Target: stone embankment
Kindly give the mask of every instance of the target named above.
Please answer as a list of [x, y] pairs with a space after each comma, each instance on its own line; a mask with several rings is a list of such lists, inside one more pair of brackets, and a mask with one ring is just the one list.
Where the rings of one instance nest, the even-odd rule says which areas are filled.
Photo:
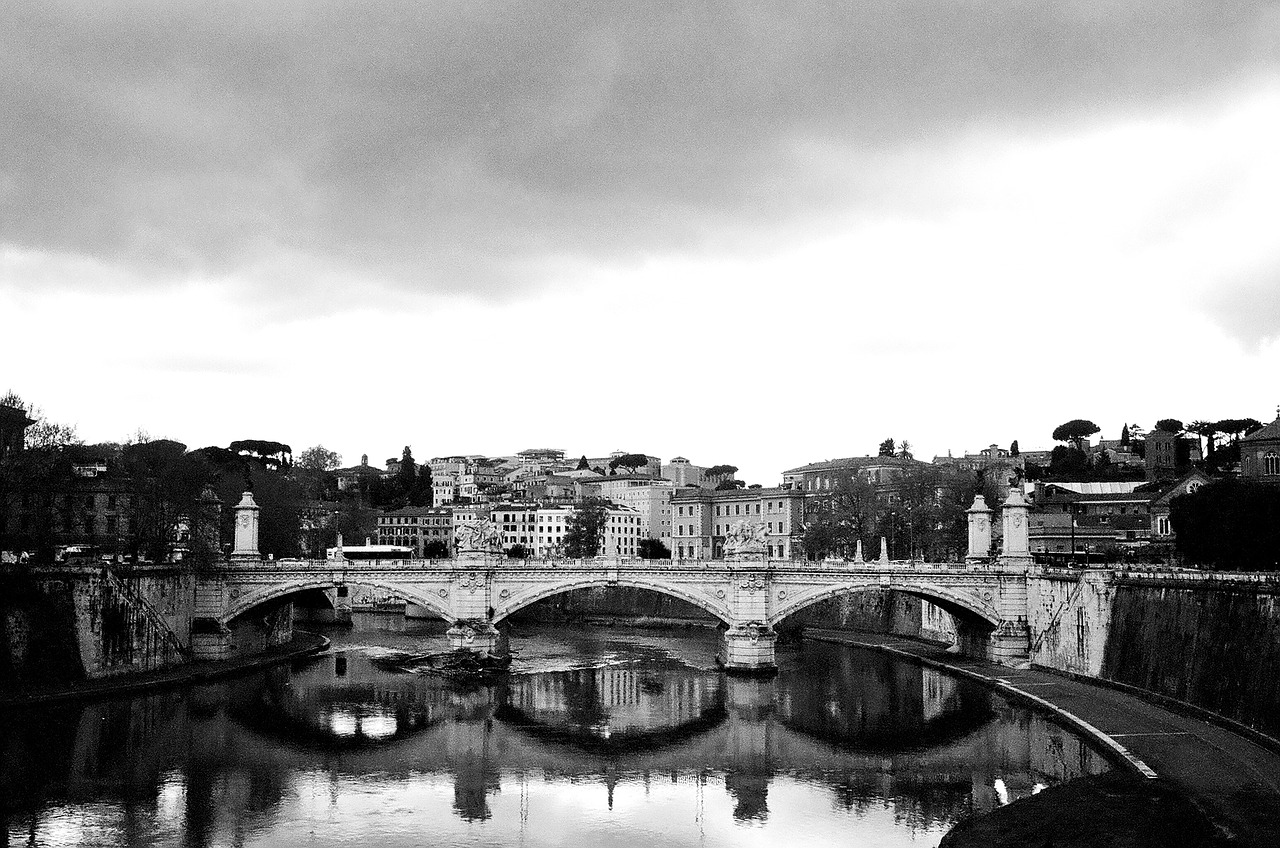
[[1280, 737], [1280, 576], [1268, 573], [1227, 574], [1185, 571], [1134, 572], [1099, 570], [1046, 570], [1027, 581], [1032, 665], [1133, 687], [1215, 713], [1269, 736]]
[[49, 703], [119, 696], [155, 689], [178, 687], [243, 673], [307, 657], [327, 650], [330, 643], [324, 636], [297, 631], [289, 642], [260, 652], [219, 661], [193, 662], [158, 670], [58, 685], [23, 686], [0, 690], [0, 709], [22, 709]]

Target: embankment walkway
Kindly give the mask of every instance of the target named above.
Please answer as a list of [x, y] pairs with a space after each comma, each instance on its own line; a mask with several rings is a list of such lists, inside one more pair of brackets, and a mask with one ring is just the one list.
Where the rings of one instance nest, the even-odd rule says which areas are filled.
[[1127, 757], [1132, 772], [1162, 781], [1200, 808], [1227, 845], [1280, 847], [1280, 754], [1223, 727], [1166, 709], [1127, 693], [1043, 671], [1014, 669], [949, 653], [943, 647], [900, 637], [826, 630], [805, 630], [805, 638], [851, 645], [891, 652], [984, 681], [1017, 697], [1046, 702], [1049, 709], [1058, 711], [1069, 725], [1085, 723], [1102, 744]]

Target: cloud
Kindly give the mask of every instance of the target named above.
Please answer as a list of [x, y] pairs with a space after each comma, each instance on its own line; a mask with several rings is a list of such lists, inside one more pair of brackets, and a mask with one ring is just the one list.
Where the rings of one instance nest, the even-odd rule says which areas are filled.
[[1220, 286], [1209, 290], [1202, 299], [1208, 314], [1242, 344], [1260, 350], [1270, 343], [1280, 340], [1280, 257], [1275, 257], [1270, 264], [1253, 269], [1252, 273], [1241, 275]]
[[[848, 209], [912, 208], [929, 203], [919, 174], [903, 173], [892, 157], [937, 148], [975, 128], [1001, 133], [1050, 131], [1201, 98], [1277, 69], [1277, 16], [1272, 6], [1128, 4], [806, 4], [797, 11], [768, 4], [282, 3], [169, 4], [7, 3], [0, 13], [0, 115], [0, 246], [129, 270], [109, 276], [113, 285], [159, 287], [194, 278], [247, 280], [303, 311], [357, 296], [344, 278], [376, 283], [392, 291], [516, 296], [578, 266], [632, 264], [652, 255], [761, 251]], [[51, 283], [59, 288], [101, 284], [101, 275], [69, 275]]]

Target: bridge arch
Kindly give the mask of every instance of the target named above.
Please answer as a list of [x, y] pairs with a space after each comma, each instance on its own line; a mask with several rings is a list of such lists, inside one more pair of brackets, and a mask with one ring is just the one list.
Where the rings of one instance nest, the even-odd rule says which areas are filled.
[[220, 619], [224, 625], [245, 614], [254, 608], [289, 595], [305, 591], [333, 589], [340, 585], [356, 585], [367, 586], [387, 591], [395, 596], [428, 608], [450, 623], [457, 619], [444, 600], [428, 592], [419, 592], [400, 583], [360, 577], [340, 582], [329, 577], [287, 581], [251, 591], [233, 599]]
[[539, 586], [499, 601], [494, 607], [493, 620], [495, 624], [538, 601], [578, 589], [594, 588], [615, 586], [648, 590], [679, 599], [695, 605], [725, 623], [730, 623], [731, 617], [727, 604], [697, 593], [677, 584], [669, 584], [662, 581], [620, 577], [615, 580], [579, 576], [565, 581]]
[[1001, 619], [995, 608], [969, 593], [930, 583], [913, 581], [900, 582], [896, 580], [886, 585], [875, 579], [862, 579], [842, 582], [797, 594], [782, 601], [774, 608], [770, 623], [775, 626], [789, 616], [824, 600], [850, 593], [883, 589], [901, 592], [929, 601], [955, 617], [959, 623], [975, 625], [984, 630], [996, 628]]

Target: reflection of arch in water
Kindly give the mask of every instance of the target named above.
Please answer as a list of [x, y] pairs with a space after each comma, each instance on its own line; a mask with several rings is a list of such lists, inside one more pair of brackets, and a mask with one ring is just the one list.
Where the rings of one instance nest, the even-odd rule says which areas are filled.
[[345, 582], [337, 581], [330, 577], [298, 580], [272, 585], [243, 595], [232, 600], [226, 611], [221, 618], [221, 623], [226, 624], [251, 612], [256, 608], [285, 598], [289, 596], [307, 592], [330, 590], [342, 585], [358, 585], [382, 590], [428, 609], [450, 623], [456, 620], [443, 600], [439, 597], [428, 592], [416, 592], [394, 581], [384, 581], [362, 577], [358, 580]]
[[[402, 690], [358, 684], [309, 686], [300, 690], [264, 684], [258, 698], [249, 702], [231, 704], [228, 713], [239, 723], [258, 732], [283, 739], [291, 743], [327, 749], [356, 748], [395, 743], [433, 727], [460, 718], [458, 706], [443, 689], [436, 693], [444, 697], [432, 699], [410, 686]], [[488, 716], [487, 703], [483, 711]]]
[[808, 726], [788, 715], [779, 715], [778, 720], [784, 727], [796, 733], [846, 751], [873, 754], [898, 754], [912, 752], [924, 752], [948, 746], [964, 740], [991, 723], [996, 713], [988, 705], [985, 710], [946, 713], [925, 723], [917, 733], [885, 734], [853, 739], [846, 735], [827, 729]]
[[774, 682], [778, 692], [776, 716], [782, 724], [795, 732], [845, 750], [869, 753], [919, 752], [949, 745], [990, 724], [996, 714], [990, 691], [974, 683], [880, 653], [851, 650], [843, 646], [818, 643], [811, 646], [798, 667], [785, 670]]
[[[499, 689], [496, 717], [535, 738], [572, 746], [599, 754], [648, 751], [679, 744], [715, 728], [727, 718], [725, 680], [718, 674], [642, 673], [624, 665], [519, 676], [509, 681]], [[658, 716], [669, 723], [660, 726], [625, 726], [629, 715], [647, 725], [650, 717]], [[545, 712], [564, 720], [547, 720]]]
[[658, 580], [620, 577], [616, 579], [610, 579], [604, 575], [593, 577], [577, 575], [571, 579], [549, 585], [541, 585], [498, 601], [494, 608], [493, 622], [497, 624], [517, 612], [535, 603], [561, 594], [580, 589], [619, 587], [642, 589], [682, 600], [700, 608], [722, 622], [728, 623], [731, 618], [727, 603], [722, 599], [714, 598], [678, 583], [668, 583]]
[[586, 751], [593, 754], [616, 754], [649, 752], [680, 744], [708, 733], [721, 725], [727, 719], [728, 713], [723, 704], [704, 709], [699, 717], [670, 728], [640, 731], [625, 731], [602, 737], [582, 728], [553, 725], [533, 718], [518, 708], [500, 704], [495, 713], [496, 718], [537, 741], [553, 743]]

